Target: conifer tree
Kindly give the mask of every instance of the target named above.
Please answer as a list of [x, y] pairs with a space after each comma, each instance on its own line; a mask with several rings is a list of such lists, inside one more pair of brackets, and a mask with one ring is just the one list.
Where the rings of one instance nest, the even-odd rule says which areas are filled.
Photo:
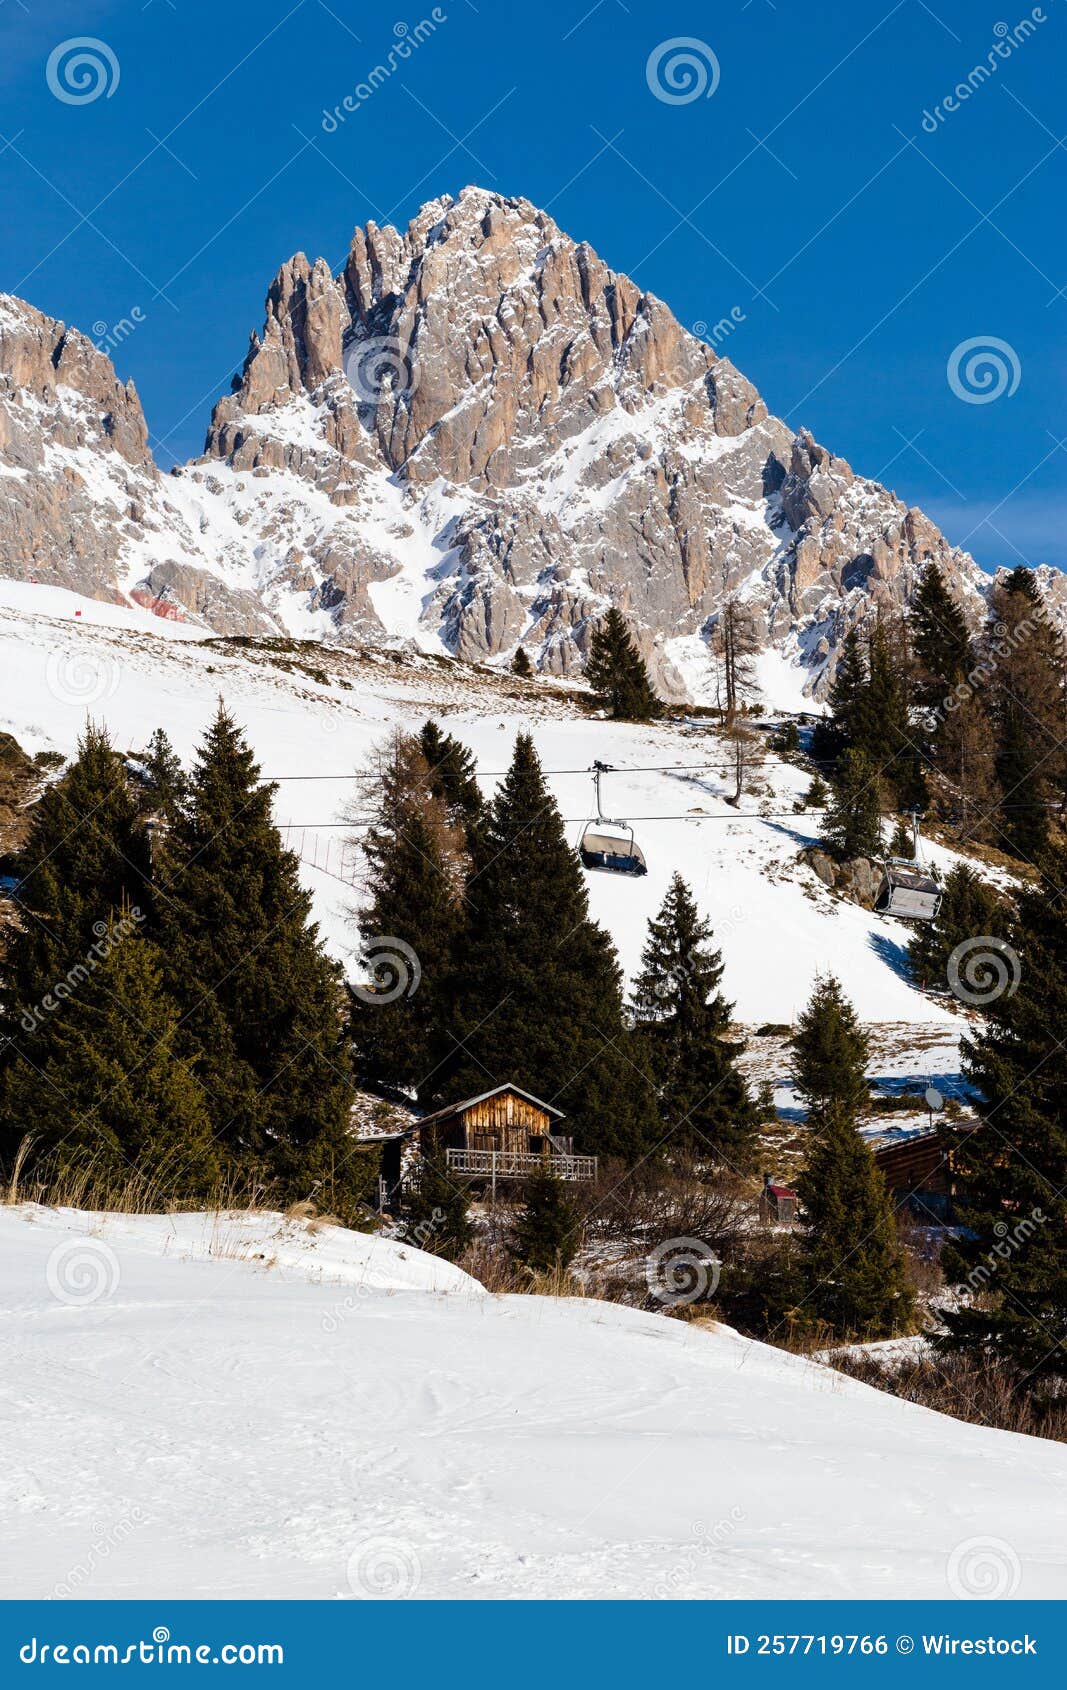
[[831, 800], [823, 823], [823, 839], [828, 849], [840, 860], [845, 861], [853, 858], [879, 856], [882, 850], [878, 768], [867, 753], [858, 749], [850, 749], [841, 756], [831, 779]]
[[533, 673], [533, 668], [529, 657], [524, 647], [520, 645], [516, 650], [511, 666], [512, 673], [521, 678], [530, 678]]
[[577, 1215], [574, 1203], [563, 1182], [553, 1171], [548, 1161], [543, 1161], [536, 1173], [526, 1183], [523, 1194], [523, 1205], [513, 1227], [512, 1252], [518, 1261], [536, 1273], [565, 1269], [573, 1259], [578, 1245]]
[[418, 1180], [409, 1192], [403, 1224], [403, 1234], [406, 1240], [426, 1252], [455, 1260], [470, 1243], [473, 1236], [465, 1190], [449, 1171], [443, 1151], [430, 1149], [420, 1157]]
[[761, 645], [750, 611], [734, 597], [727, 599], [714, 619], [709, 642], [712, 653], [717, 661], [719, 705], [725, 724], [733, 724], [756, 685], [754, 659]]
[[54, 1173], [80, 1166], [101, 1177], [135, 1175], [158, 1186], [161, 1193], [186, 1200], [207, 1194], [219, 1172], [207, 1100], [192, 1063], [178, 1054], [179, 1010], [164, 988], [160, 952], [123, 911], [113, 916], [97, 949], [103, 956], [72, 998], [55, 1012], [41, 1063], [18, 1060], [8, 1072], [3, 1105], [9, 1133], [32, 1135], [34, 1159], [46, 1160]]
[[141, 758], [145, 783], [141, 809], [147, 813], [155, 812], [168, 824], [174, 821], [187, 801], [189, 786], [187, 775], [164, 729], [155, 729]]
[[476, 774], [477, 765], [474, 756], [464, 744], [453, 736], [442, 732], [438, 724], [431, 719], [425, 723], [418, 737], [418, 745], [426, 764], [425, 780], [431, 795], [445, 805], [449, 820], [453, 826], [462, 826], [469, 835], [484, 812], [484, 803]]
[[57, 984], [84, 972], [111, 910], [133, 905], [147, 916], [151, 909], [147, 840], [121, 763], [104, 730], [90, 725], [81, 739], [77, 756], [56, 783], [47, 787], [32, 809], [28, 836], [13, 865], [19, 884], [18, 900], [24, 917], [8, 938], [0, 1019], [0, 1068], [17, 1044], [30, 1062], [40, 1060], [39, 1042], [50, 1037], [51, 1017], [45, 1017], [31, 1033], [21, 1023], [34, 1020], [36, 1009]]
[[948, 1279], [960, 1298], [942, 1313], [950, 1345], [1014, 1362], [1036, 1382], [1067, 1379], [1067, 1070], [1058, 1044], [1067, 1015], [1067, 853], [1060, 847], [1044, 859], [1040, 883], [1021, 892], [1010, 941], [1019, 962], [1001, 956], [1002, 990], [984, 1008], [984, 1029], [964, 1048], [965, 1071], [983, 1099], [981, 1126], [964, 1137], [953, 1154], [958, 1190], [955, 1202], [961, 1227], [942, 1261]]
[[519, 734], [510, 771], [493, 798], [479, 834], [463, 907], [464, 925], [457, 941], [451, 1058], [433, 1079], [432, 1100], [443, 1104], [509, 1080], [567, 1112], [568, 1128], [586, 1151], [637, 1159], [655, 1140], [657, 1121], [651, 1088], [633, 1053], [622, 1018], [621, 971], [608, 933], [589, 919], [586, 887], [576, 854], [568, 845], [559, 811], [546, 787], [531, 738]]
[[957, 828], [960, 841], [997, 839], [1003, 821], [998, 811], [1002, 796], [996, 772], [996, 742], [986, 695], [975, 687], [965, 687], [950, 696], [932, 731], [932, 754], [935, 768], [948, 784], [948, 790], [934, 786], [936, 809]]
[[359, 917], [364, 963], [371, 981], [352, 990], [352, 1038], [358, 1069], [371, 1084], [416, 1087], [425, 1082], [441, 1058], [449, 1005], [454, 948], [459, 925], [458, 839], [448, 819], [444, 796], [434, 796], [432, 774], [417, 743], [399, 736], [393, 743], [393, 760], [383, 759], [378, 819], [361, 842], [367, 864], [367, 901]]
[[651, 686], [645, 664], [629, 632], [624, 618], [617, 608], [611, 607], [594, 633], [590, 646], [586, 672], [589, 684], [605, 705], [613, 719], [647, 721], [662, 715], [662, 707]]
[[915, 693], [918, 703], [940, 713], [953, 690], [970, 675], [975, 665], [975, 654], [966, 619], [946, 585], [937, 563], [931, 559], [924, 571], [916, 591], [911, 612], [911, 634], [917, 669]]
[[868, 680], [863, 696], [863, 737], [854, 742], [882, 768], [882, 779], [897, 807], [905, 811], [924, 810], [927, 796], [920, 745], [911, 724], [910, 711], [913, 664], [905, 626], [899, 623], [888, 626], [879, 620], [871, 632], [868, 659]]
[[807, 1306], [838, 1335], [865, 1338], [886, 1337], [908, 1326], [913, 1306], [897, 1238], [892, 1204], [872, 1153], [857, 1131], [857, 1112], [869, 1096], [865, 1072], [869, 1044], [836, 977], [819, 978], [809, 1004], [801, 1015], [792, 1041], [794, 1085], [809, 1107], [805, 1161], [797, 1186], [805, 1212], [804, 1260], [808, 1286]]
[[651, 921], [631, 1004], [657, 1095], [660, 1115], [671, 1145], [722, 1158], [735, 1168], [745, 1168], [751, 1161], [756, 1120], [751, 1098], [735, 1062], [745, 1046], [727, 1038], [733, 1006], [722, 997], [720, 986], [723, 970], [721, 954], [713, 948], [710, 924], [701, 919], [691, 893], [680, 873], [674, 875], [657, 916]]
[[914, 1300], [897, 1236], [893, 1205], [870, 1148], [859, 1135], [854, 1111], [837, 1099], [813, 1112], [808, 1123], [805, 1162], [797, 1184], [805, 1215], [804, 1264], [808, 1286], [806, 1304], [836, 1335], [863, 1341], [889, 1337], [908, 1329], [913, 1318]]
[[829, 692], [830, 722], [817, 724], [817, 740], [814, 748], [817, 755], [835, 758], [845, 751], [856, 747], [867, 748], [871, 737], [871, 726], [867, 713], [867, 690], [868, 672], [866, 656], [859, 627], [854, 625], [845, 635]]
[[794, 1077], [798, 1092], [812, 1110], [826, 1109], [831, 1103], [838, 1103], [855, 1114], [870, 1099], [866, 1071], [870, 1045], [836, 976], [828, 975], [818, 977], [812, 996], [798, 1019], [791, 1043]]
[[1003, 582], [995, 583], [990, 595], [990, 623], [986, 637], [986, 658], [992, 669], [988, 690], [997, 739], [996, 771], [1003, 793], [1000, 827], [1008, 848], [1031, 863], [1041, 854], [1048, 835], [1048, 800], [1053, 791], [1063, 791], [1066, 767], [1064, 749], [1065, 679], [1063, 642], [1050, 622], [1032, 572], [1019, 567]]
[[284, 847], [271, 815], [275, 787], [262, 781], [253, 752], [221, 703], [192, 768], [188, 808], [169, 831], [159, 857], [159, 924], [167, 985], [181, 1008], [184, 1049], [201, 1057], [197, 1073], [210, 1099], [219, 1147], [237, 1167], [261, 1166], [304, 1197], [318, 1182], [331, 1202], [344, 1203], [352, 1151], [347, 1129], [352, 1090], [343, 1031], [343, 993], [339, 970], [325, 955], [310, 917], [310, 897], [300, 884], [296, 857]]
[[944, 882], [938, 915], [933, 920], [916, 924], [908, 949], [908, 961], [914, 977], [923, 988], [944, 991], [948, 989], [947, 967], [950, 956], [958, 945], [982, 936], [1006, 938], [1010, 914], [998, 894], [965, 864], [957, 864]]

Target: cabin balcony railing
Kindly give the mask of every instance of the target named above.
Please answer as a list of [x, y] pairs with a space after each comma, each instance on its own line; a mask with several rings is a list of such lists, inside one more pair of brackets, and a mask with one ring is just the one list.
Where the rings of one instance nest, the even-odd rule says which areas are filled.
[[546, 1157], [541, 1154], [501, 1150], [448, 1148], [446, 1154], [448, 1169], [459, 1175], [485, 1177], [491, 1180], [530, 1177], [546, 1164], [556, 1176], [564, 1180], [584, 1180], [597, 1178], [597, 1160], [596, 1156], [554, 1153]]

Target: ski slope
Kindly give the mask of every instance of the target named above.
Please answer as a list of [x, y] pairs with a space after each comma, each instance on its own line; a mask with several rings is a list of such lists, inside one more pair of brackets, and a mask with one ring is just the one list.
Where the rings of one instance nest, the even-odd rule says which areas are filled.
[[[742, 1023], [790, 1022], [806, 1000], [818, 971], [833, 967], [865, 1021], [943, 1027], [951, 1043], [964, 1024], [946, 1005], [927, 998], [908, 982], [903, 957], [907, 928], [833, 898], [796, 856], [818, 836], [818, 817], [791, 812], [810, 777], [797, 768], [766, 765], [738, 815], [723, 800], [732, 786], [714, 736], [668, 723], [643, 727], [576, 718], [552, 684], [514, 693], [509, 680], [413, 657], [404, 662], [324, 652], [330, 673], [325, 684], [243, 652], [183, 638], [182, 626], [45, 588], [0, 585], [0, 725], [30, 750], [55, 749], [69, 756], [88, 717], [106, 722], [119, 749], [137, 751], [161, 724], [183, 756], [190, 757], [221, 696], [248, 733], [266, 774], [280, 780], [275, 815], [299, 855], [326, 941], [351, 970], [358, 940], [353, 917], [359, 856], [341, 819], [353, 799], [352, 773], [395, 724], [415, 729], [432, 713], [475, 752], [487, 793], [509, 764], [517, 731], [531, 732], [574, 842], [593, 806], [589, 765], [596, 757], [621, 769], [604, 780], [604, 806], [633, 823], [650, 867], [640, 882], [599, 873], [588, 876], [592, 913], [610, 930], [628, 975], [638, 967], [646, 927], [676, 869], [689, 881], [724, 953], [726, 990]], [[930, 855], [947, 867], [952, 856], [935, 848]]]
[[307, 1237], [280, 1219], [94, 1217], [29, 1209], [0, 1209], [0, 1439], [0, 1597], [829, 1598], [1055, 1597], [1065, 1594], [1067, 1454], [1061, 1445], [961, 1424], [735, 1334], [592, 1301], [487, 1295], [471, 1281], [435, 1294], [442, 1263], [334, 1228]]

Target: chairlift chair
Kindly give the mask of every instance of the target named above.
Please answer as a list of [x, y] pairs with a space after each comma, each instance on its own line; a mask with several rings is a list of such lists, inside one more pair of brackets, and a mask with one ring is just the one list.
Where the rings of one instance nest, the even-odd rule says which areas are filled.
[[935, 920], [941, 905], [943, 890], [936, 871], [923, 862], [917, 814], [913, 814], [913, 858], [890, 857], [882, 862], [882, 881], [874, 907], [877, 912], [908, 921]]
[[610, 766], [595, 760], [591, 770], [594, 780], [597, 814], [596, 820], [586, 824], [579, 845], [579, 855], [585, 868], [643, 877], [647, 872], [647, 866], [643, 853], [635, 841], [633, 828], [626, 821], [605, 817], [602, 809], [600, 785], [601, 774], [610, 771]]

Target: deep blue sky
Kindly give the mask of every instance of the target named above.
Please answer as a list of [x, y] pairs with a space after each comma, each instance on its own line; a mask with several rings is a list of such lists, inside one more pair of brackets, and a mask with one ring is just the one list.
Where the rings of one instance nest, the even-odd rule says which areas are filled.
[[[734, 0], [530, 0], [444, 0], [445, 21], [334, 134], [321, 121], [388, 54], [397, 24], [413, 30], [432, 5], [398, 0], [389, 11], [332, 0], [0, 0], [3, 153], [0, 157], [0, 285], [96, 336], [137, 309], [145, 321], [113, 352], [120, 374], [136, 379], [162, 463], [200, 451], [211, 401], [228, 388], [277, 266], [298, 248], [340, 267], [356, 222], [404, 222], [424, 200], [474, 181], [548, 206], [561, 226], [666, 300], [688, 327], [744, 313], [723, 349], [758, 386], [770, 407], [933, 516], [986, 564], [1051, 561], [1067, 568], [1066, 446], [1067, 298], [1067, 151], [1060, 145], [1067, 60], [1067, 3], [1043, 0], [1044, 20], [944, 122], [922, 121], [1032, 8], [1015, 0]], [[53, 47], [75, 35], [104, 40], [121, 67], [114, 94], [72, 106], [50, 92], [45, 67]], [[713, 51], [721, 73], [713, 97], [669, 105], [651, 93], [645, 71], [654, 48], [673, 37], [695, 37]], [[1008, 344], [1019, 384], [989, 404], [968, 403], [951, 390], [945, 366], [961, 342], [992, 336]]]

